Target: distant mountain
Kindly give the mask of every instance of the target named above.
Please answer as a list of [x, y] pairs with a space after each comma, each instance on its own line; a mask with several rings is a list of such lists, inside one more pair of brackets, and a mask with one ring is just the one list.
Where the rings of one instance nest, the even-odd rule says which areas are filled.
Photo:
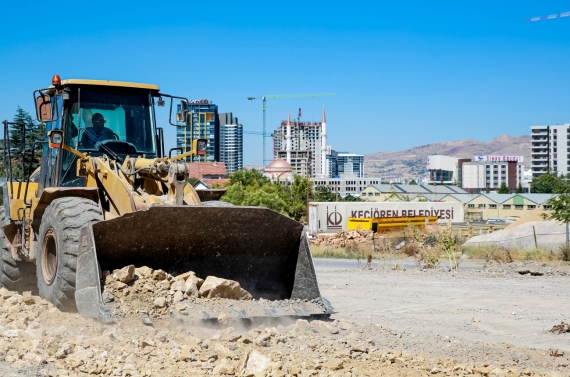
[[473, 139], [432, 143], [397, 152], [378, 152], [364, 156], [364, 170], [367, 177], [395, 174], [399, 173], [404, 178], [416, 177], [426, 174], [426, 169], [427, 156], [436, 154], [461, 158], [471, 158], [476, 155], [524, 156], [524, 165], [530, 168], [531, 136], [527, 135], [517, 136], [502, 135], [488, 141], [484, 142]]

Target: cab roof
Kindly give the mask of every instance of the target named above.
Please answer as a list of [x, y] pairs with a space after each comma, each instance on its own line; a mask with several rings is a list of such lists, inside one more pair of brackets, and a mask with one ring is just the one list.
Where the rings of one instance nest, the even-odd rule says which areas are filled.
[[151, 84], [137, 83], [116, 81], [104, 80], [99, 80], [77, 79], [69, 79], [65, 80], [62, 80], [61, 85], [87, 85], [110, 86], [120, 87], [135, 88], [146, 89], [159, 91], [158, 85]]

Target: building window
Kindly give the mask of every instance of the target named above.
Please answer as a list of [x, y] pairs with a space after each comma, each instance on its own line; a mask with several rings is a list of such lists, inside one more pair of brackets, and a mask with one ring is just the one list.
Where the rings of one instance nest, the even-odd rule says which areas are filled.
[[483, 208], [484, 209], [485, 208], [485, 204], [480, 204], [479, 203], [478, 208]]
[[511, 205], [503, 205], [503, 209], [511, 209]]
[[497, 207], [497, 205], [495, 204], [490, 204], [489, 207], [491, 209], [496, 209]]
[[469, 208], [473, 208], [476, 206], [473, 204], [468, 204], [467, 207]]
[[380, 196], [380, 193], [378, 192], [374, 194], [376, 195], [374, 196]]
[[515, 205], [515, 209], [518, 210], [522, 210], [524, 206], [522, 205]]
[[536, 205], [528, 205], [527, 208], [528, 210], [532, 210], [536, 208]]
[[547, 210], [551, 210], [552, 208], [552, 206], [550, 205], [543, 205], [543, 209]]

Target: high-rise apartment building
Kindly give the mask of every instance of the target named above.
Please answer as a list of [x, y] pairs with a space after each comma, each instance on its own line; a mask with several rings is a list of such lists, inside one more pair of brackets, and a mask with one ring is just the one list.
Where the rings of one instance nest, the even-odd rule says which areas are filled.
[[323, 110], [322, 122], [292, 122], [288, 114], [288, 121], [283, 121], [278, 129], [273, 132], [274, 152], [274, 159], [285, 159], [292, 167], [293, 173], [305, 176], [308, 174], [311, 177], [321, 176], [328, 177], [330, 169], [327, 165], [327, 161], [326, 154], [327, 150], [326, 141], [326, 119], [324, 109]]
[[230, 111], [229, 113], [222, 113], [218, 115], [220, 131], [220, 161], [224, 162], [228, 173], [231, 174], [243, 168], [243, 126], [238, 121], [237, 117], [233, 117], [233, 115]]
[[570, 157], [568, 144], [570, 140], [570, 124], [550, 126], [531, 126], [531, 166], [533, 178], [549, 172], [564, 175], [569, 174]]
[[[207, 150], [205, 156], [193, 156], [193, 161], [220, 161], [220, 131], [218, 115], [218, 107], [209, 100], [191, 100], [188, 106], [188, 124], [184, 127], [177, 127], [177, 147], [182, 148], [183, 153], [191, 150], [192, 146], [192, 141], [199, 138], [204, 138], [208, 140]], [[185, 159], [189, 162], [189, 158]]]
[[338, 152], [337, 159], [337, 168], [336, 166], [337, 175], [342, 176], [354, 176], [358, 178], [364, 178], [364, 155], [355, 154], [344, 152]]

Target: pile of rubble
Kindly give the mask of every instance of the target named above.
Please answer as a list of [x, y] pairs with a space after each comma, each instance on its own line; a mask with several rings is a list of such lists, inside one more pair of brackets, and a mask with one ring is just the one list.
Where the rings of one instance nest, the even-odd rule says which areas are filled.
[[484, 268], [486, 272], [502, 275], [521, 275], [529, 277], [552, 276], [565, 276], [570, 274], [570, 266], [566, 266], [561, 264], [556, 264], [550, 265], [544, 262], [530, 261], [525, 261], [504, 263], [491, 260], [485, 263]]
[[148, 267], [136, 268], [131, 265], [110, 273], [106, 270], [103, 274], [105, 280], [102, 297], [107, 307], [115, 317], [126, 317], [138, 314], [146, 314], [156, 318], [170, 316], [172, 308], [191, 302], [214, 299], [247, 300], [253, 300], [252, 295], [241, 287], [238, 282], [213, 276], [209, 276], [204, 280], [191, 271], [175, 277], [160, 270], [154, 270]]
[[329, 246], [338, 247], [345, 247], [348, 245], [360, 244], [372, 241], [374, 234], [371, 230], [358, 230], [342, 231], [342, 230], [333, 235], [322, 235], [312, 241], [312, 244], [317, 245]]
[[558, 335], [566, 333], [570, 333], [570, 323], [567, 323], [563, 322], [559, 325], [555, 325], [550, 331], [551, 332]]
[[[123, 323], [104, 324], [84, 318], [77, 314], [62, 313], [46, 301], [26, 293], [22, 295], [0, 288], [0, 375], [69, 376], [88, 376], [92, 375], [141, 377], [150, 376], [221, 376], [225, 375], [246, 376], [306, 376], [315, 375], [328, 377], [393, 375], [402, 377], [459, 375], [472, 376], [542, 376], [558, 374], [530, 371], [512, 365], [466, 362], [456, 360], [428, 358], [396, 348], [382, 346], [378, 343], [393, 338], [395, 343], [399, 338], [390, 330], [378, 325], [361, 326], [345, 320], [325, 322], [299, 320], [290, 324], [239, 330], [230, 327], [208, 333], [198, 332], [196, 328], [180, 326], [174, 328]], [[567, 361], [557, 355], [556, 359]]]

